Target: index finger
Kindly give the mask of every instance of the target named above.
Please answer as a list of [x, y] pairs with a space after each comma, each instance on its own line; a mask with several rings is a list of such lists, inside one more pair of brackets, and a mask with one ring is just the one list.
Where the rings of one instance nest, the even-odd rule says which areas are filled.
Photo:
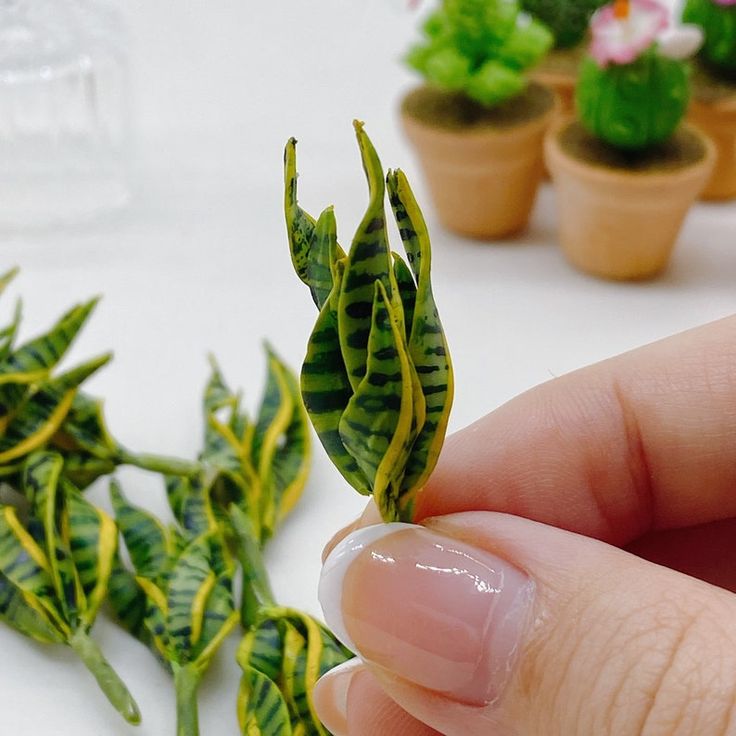
[[736, 317], [731, 317], [645, 347], [556, 379], [529, 391], [465, 429], [448, 438], [436, 469], [418, 500], [416, 520], [463, 511], [484, 510], [511, 513], [622, 546], [650, 530], [678, 528], [736, 516]]

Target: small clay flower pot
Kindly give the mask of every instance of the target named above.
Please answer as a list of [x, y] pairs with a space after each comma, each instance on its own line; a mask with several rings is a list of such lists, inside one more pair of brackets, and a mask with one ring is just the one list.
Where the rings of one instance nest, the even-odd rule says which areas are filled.
[[684, 125], [666, 144], [646, 153], [626, 154], [611, 148], [586, 132], [578, 122], [568, 122], [550, 131], [545, 142], [546, 160], [556, 188], [558, 202], [560, 243], [568, 260], [582, 271], [607, 279], [634, 280], [650, 278], [665, 269], [687, 212], [704, 187], [713, 169], [716, 156], [714, 143], [696, 129]]
[[696, 125], [714, 141], [717, 149], [717, 157], [714, 170], [701, 196], [708, 200], [726, 200], [736, 198], [736, 86], [733, 95], [710, 101], [693, 99], [689, 111], [688, 120]]
[[554, 93], [537, 83], [532, 83], [523, 95], [492, 109], [484, 108], [461, 95], [422, 86], [408, 95], [402, 103], [402, 119], [405, 132], [417, 151], [441, 222], [451, 231], [478, 239], [494, 239], [517, 233], [526, 227], [543, 173], [543, 141], [556, 109]]

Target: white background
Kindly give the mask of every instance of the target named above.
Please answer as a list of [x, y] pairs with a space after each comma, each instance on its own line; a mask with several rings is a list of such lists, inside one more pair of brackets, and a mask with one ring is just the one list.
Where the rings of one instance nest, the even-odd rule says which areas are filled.
[[[1, 310], [8, 315], [14, 294], [22, 294], [26, 304], [26, 335], [45, 327], [71, 303], [101, 292], [105, 298], [72, 354], [76, 361], [113, 347], [116, 361], [89, 384], [92, 391], [105, 397], [110, 426], [121, 441], [133, 448], [193, 457], [200, 445], [200, 393], [207, 376], [206, 352], [215, 351], [233, 385], [243, 387], [251, 407], [261, 392], [264, 368], [261, 341], [265, 335], [291, 364], [298, 367], [316, 313], [307, 291], [292, 273], [283, 225], [281, 155], [287, 137], [298, 136], [301, 202], [313, 213], [334, 202], [343, 242], [348, 242], [365, 206], [366, 192], [350, 122], [362, 117], [386, 165], [403, 167], [414, 182], [434, 234], [436, 294], [456, 364], [457, 391], [452, 428], [461, 427], [529, 387], [589, 363], [736, 311], [736, 214], [733, 205], [698, 205], [687, 222], [669, 272], [653, 284], [618, 284], [596, 281], [569, 269], [555, 244], [554, 192], [544, 186], [528, 234], [514, 242], [482, 245], [444, 233], [435, 221], [413, 157], [400, 132], [396, 115], [397, 101], [413, 80], [398, 62], [417, 20], [402, 10], [401, 0], [270, 0], [161, 0], [128, 4], [138, 143], [136, 161], [136, 196], [127, 212], [105, 223], [75, 231], [1, 235], [2, 267], [18, 263], [24, 271]], [[0, 734], [122, 735], [134, 732], [110, 709], [80, 664], [67, 651], [34, 645], [4, 627], [0, 631]], [[320, 548], [334, 530], [356, 514], [362, 505], [315, 446], [314, 470], [302, 503], [267, 552], [279, 600], [315, 612]], [[102, 618], [94, 632], [138, 700], [145, 720], [137, 733], [154, 736], [174, 733], [172, 682], [146, 650]], [[237, 680], [233, 639], [221, 652], [201, 689], [202, 734], [236, 734], [234, 707]], [[163, 515], [167, 511], [158, 479], [126, 471], [121, 476], [131, 497]], [[93, 499], [107, 505], [105, 488], [94, 490]]]

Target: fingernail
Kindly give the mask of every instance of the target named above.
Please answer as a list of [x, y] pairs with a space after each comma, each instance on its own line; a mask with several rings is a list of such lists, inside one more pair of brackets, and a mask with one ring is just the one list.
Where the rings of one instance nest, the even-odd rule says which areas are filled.
[[362, 658], [416, 684], [472, 705], [488, 704], [498, 698], [511, 673], [533, 597], [534, 585], [525, 573], [504, 560], [468, 544], [415, 525], [392, 523], [363, 528], [351, 533], [333, 550], [324, 565], [318, 592], [327, 623], [338, 637]]
[[355, 658], [331, 670], [318, 681], [313, 692], [314, 705], [323, 724], [334, 736], [347, 736], [348, 730], [347, 714], [348, 694], [349, 688], [354, 676], [363, 665], [359, 659]]

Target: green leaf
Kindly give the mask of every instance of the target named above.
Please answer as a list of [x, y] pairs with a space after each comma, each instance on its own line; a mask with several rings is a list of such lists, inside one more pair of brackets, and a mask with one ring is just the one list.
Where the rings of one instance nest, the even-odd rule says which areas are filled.
[[0, 574], [0, 619], [21, 633], [42, 643], [64, 643], [65, 638], [49, 619], [45, 610], [39, 610], [37, 601], [34, 605], [25, 599], [24, 594], [12, 583], [4, 575]]
[[0, 364], [5, 362], [13, 349], [15, 340], [19, 329], [22, 316], [22, 299], [17, 299], [11, 323], [0, 331]]
[[301, 390], [304, 403], [314, 428], [325, 450], [333, 463], [350, 485], [364, 495], [371, 494], [371, 485], [354, 458], [347, 450], [340, 435], [339, 427], [342, 415], [352, 396], [353, 392], [342, 358], [337, 320], [328, 303], [321, 311], [309, 340], [308, 348], [301, 372]]
[[67, 541], [61, 536], [60, 528], [62, 499], [57, 497], [58, 485], [63, 465], [63, 458], [55, 453], [37, 452], [28, 457], [24, 467], [23, 478], [23, 486], [27, 494], [31, 496], [35, 515], [41, 521], [44, 531], [44, 547], [55, 590], [56, 598], [59, 602], [66, 621], [74, 625], [80, 608], [85, 607], [80, 584]]
[[354, 458], [372, 486], [374, 498], [384, 518], [401, 519], [404, 502], [400, 492], [400, 485], [407, 456], [411, 448], [410, 443], [414, 415], [411, 366], [403, 339], [403, 329], [388, 303], [388, 297], [382, 282], [376, 281], [374, 289], [374, 299], [365, 376], [348, 404], [339, 424], [340, 435], [345, 446]]
[[99, 299], [94, 299], [86, 303], [76, 306], [69, 311], [54, 325], [50, 331], [27, 343], [11, 354], [0, 367], [0, 417], [7, 416], [17, 407], [23, 397], [28, 384], [43, 379], [62, 358], [89, 317]]
[[418, 284], [409, 343], [409, 355], [421, 383], [426, 406], [426, 419], [420, 434], [416, 439], [407, 464], [402, 491], [410, 497], [425, 484], [436, 464], [446, 432], [453, 399], [454, 383], [450, 354], [432, 291], [431, 278], [431, 245], [426, 223], [404, 173], [399, 170], [388, 174], [388, 187], [391, 203], [410, 266]]
[[268, 374], [267, 383], [258, 416], [252, 445], [253, 463], [257, 470], [262, 495], [260, 501], [261, 535], [264, 539], [270, 537], [278, 524], [295, 505], [306, 483], [310, 457], [309, 431], [295, 376], [267, 344]]
[[393, 273], [386, 231], [384, 204], [385, 185], [382, 168], [375, 149], [365, 133], [362, 124], [356, 121], [355, 127], [364, 167], [369, 186], [369, 205], [353, 240], [341, 284], [338, 303], [338, 324], [339, 342], [347, 375], [353, 390], [357, 389], [365, 373], [375, 282], [380, 281], [390, 297], [392, 288], [391, 282]]
[[278, 681], [283, 664], [283, 638], [279, 623], [272, 619], [267, 619], [257, 626], [250, 629], [243, 638], [237, 652], [237, 660], [242, 669], [251, 667], [264, 674], [272, 680]]
[[337, 241], [337, 227], [333, 207], [328, 207], [321, 214], [316, 224], [310, 246], [307, 270], [307, 282], [310, 287], [315, 303], [320, 310], [329, 297], [333, 287], [333, 268], [336, 261], [346, 256]]
[[292, 736], [292, 730], [288, 709], [285, 701], [277, 685], [270, 678], [252, 667], [248, 667], [244, 671], [238, 696], [237, 706], [240, 729], [243, 736]]
[[43, 611], [66, 637], [69, 633], [69, 629], [63, 619], [61, 612], [57, 607], [54, 583], [49, 561], [44, 552], [22, 526], [13, 507], [5, 507], [0, 513], [0, 572], [21, 591], [25, 598], [38, 612]]
[[48, 442], [60, 427], [70, 408], [79, 385], [108, 362], [111, 356], [105, 355], [40, 384], [37, 390], [26, 398], [12, 418], [4, 436], [0, 438], [0, 463], [3, 464], [24, 456]]
[[296, 149], [297, 140], [292, 137], [288, 142], [284, 154], [285, 176], [285, 210], [287, 230], [292, 261], [296, 273], [304, 283], [309, 284], [307, 276], [308, 272], [309, 252], [316, 221], [298, 205], [297, 196]]
[[65, 451], [84, 451], [93, 457], [105, 460], [109, 460], [117, 458], [119, 447], [108, 431], [104, 416], [103, 401], [79, 392], [74, 398], [70, 409], [61, 428], [53, 440], [54, 444]]
[[113, 520], [106, 514], [83, 498], [79, 492], [67, 485], [63, 488], [68, 511], [69, 543], [73, 562], [83, 590], [86, 604], [81, 615], [82, 620], [87, 626], [91, 626], [108, 592], [108, 587], [117, 554], [118, 530]]
[[189, 661], [193, 644], [199, 641], [204, 613], [204, 606], [215, 582], [214, 575], [208, 563], [208, 548], [204, 538], [198, 538], [189, 545], [176, 562], [171, 572], [167, 593], [167, 612], [166, 627], [173, 649], [179, 654], [178, 663], [183, 664]]
[[145, 624], [148, 603], [145, 593], [136, 580], [136, 576], [124, 567], [118, 555], [116, 554], [108, 587], [108, 601], [119, 624], [127, 631], [147, 646], [152, 646], [151, 634]]
[[114, 479], [110, 485], [110, 492], [117, 525], [124, 538], [126, 546], [137, 575], [152, 580], [157, 580], [167, 573], [169, 564], [169, 550], [166, 530], [158, 519], [127, 501], [119, 484]]

